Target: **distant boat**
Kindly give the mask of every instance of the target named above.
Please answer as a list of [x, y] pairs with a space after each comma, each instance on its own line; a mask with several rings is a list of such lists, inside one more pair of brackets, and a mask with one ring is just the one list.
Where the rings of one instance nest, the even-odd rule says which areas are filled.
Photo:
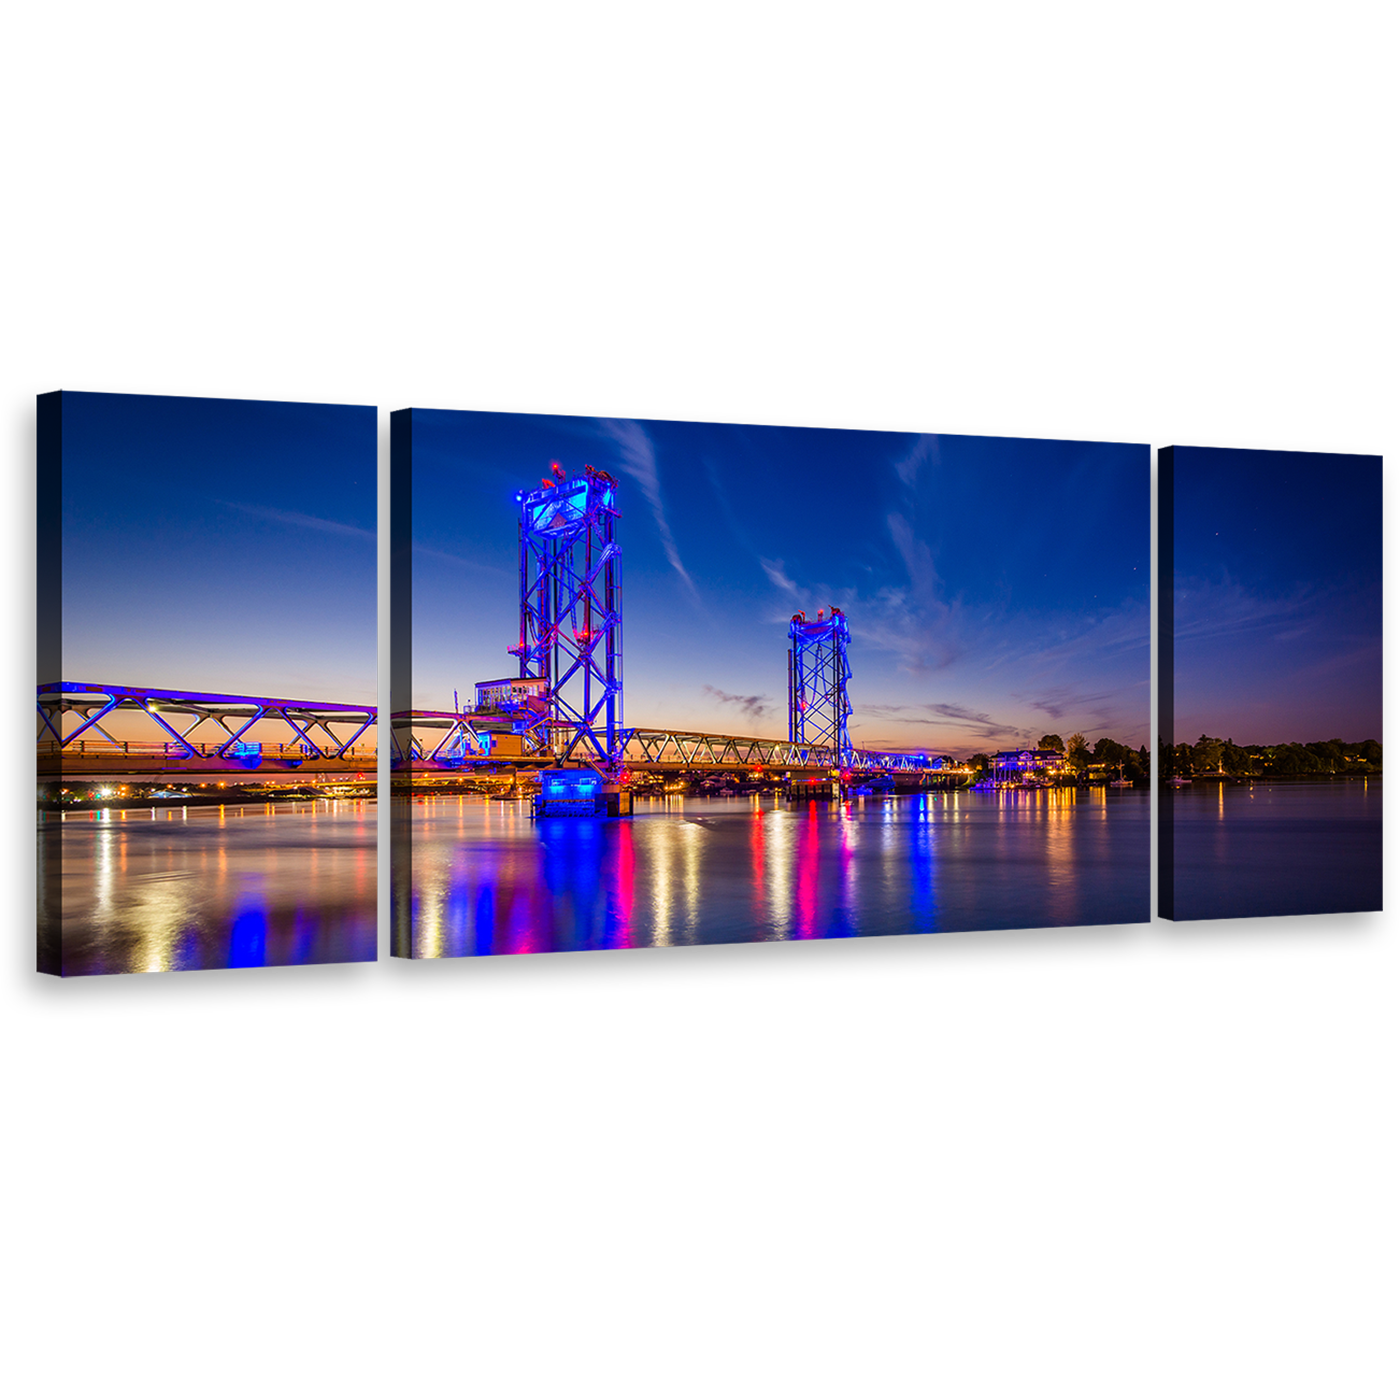
[[1191, 784], [1191, 779], [1180, 777], [1174, 777], [1169, 780], [1169, 785], [1173, 787], [1183, 787]]
[[1133, 781], [1123, 778], [1111, 781], [1109, 786], [1113, 788], [1132, 788], [1134, 785]]

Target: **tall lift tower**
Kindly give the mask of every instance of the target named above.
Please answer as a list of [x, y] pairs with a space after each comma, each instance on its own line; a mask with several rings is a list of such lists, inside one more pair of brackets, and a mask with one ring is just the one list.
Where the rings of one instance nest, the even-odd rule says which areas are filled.
[[615, 540], [617, 480], [587, 465], [577, 476], [567, 477], [558, 463], [551, 463], [551, 473], [534, 492], [518, 492], [520, 561], [520, 641], [510, 652], [518, 657], [521, 680], [544, 680], [542, 701], [526, 728], [561, 763], [570, 758], [592, 763], [613, 774], [621, 768], [624, 746], [620, 550]]
[[793, 615], [790, 627], [789, 672], [789, 739], [795, 744], [832, 747], [842, 767], [850, 764], [852, 753], [848, 732], [848, 720], [851, 710], [846, 686], [851, 674], [847, 656], [849, 629], [845, 615], [834, 606], [827, 618], [820, 609], [815, 621], [808, 621], [804, 611]]

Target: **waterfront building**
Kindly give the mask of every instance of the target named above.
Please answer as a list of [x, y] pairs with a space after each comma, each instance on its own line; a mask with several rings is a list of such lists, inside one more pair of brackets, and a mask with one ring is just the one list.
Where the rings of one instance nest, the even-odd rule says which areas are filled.
[[1062, 780], [1073, 773], [1066, 755], [1052, 749], [1025, 749], [1027, 750], [1003, 751], [992, 755], [990, 776], [996, 785], [1036, 782], [1054, 783]]

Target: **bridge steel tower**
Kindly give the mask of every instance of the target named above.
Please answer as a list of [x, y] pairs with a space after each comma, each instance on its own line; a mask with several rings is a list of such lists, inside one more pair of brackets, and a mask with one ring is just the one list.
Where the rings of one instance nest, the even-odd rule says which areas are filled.
[[849, 630], [845, 614], [833, 606], [828, 618], [819, 610], [816, 621], [808, 621], [804, 611], [793, 615], [790, 627], [789, 672], [789, 740], [801, 746], [828, 746], [835, 751], [843, 768], [851, 765], [853, 753], [848, 733], [848, 720], [851, 710], [846, 687], [851, 674], [847, 653]]
[[623, 661], [620, 570], [621, 553], [615, 537], [618, 516], [616, 479], [587, 465], [581, 474], [567, 478], [557, 463], [551, 463], [551, 474], [536, 491], [518, 493], [520, 564], [520, 641], [508, 650], [519, 658], [520, 677], [546, 680], [545, 703], [527, 730], [561, 762], [580, 759], [613, 774], [621, 769], [627, 735], [623, 728]]

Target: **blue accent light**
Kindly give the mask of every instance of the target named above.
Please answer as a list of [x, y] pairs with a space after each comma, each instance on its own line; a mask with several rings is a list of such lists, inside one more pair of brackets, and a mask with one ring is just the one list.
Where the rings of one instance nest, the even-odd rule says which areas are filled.
[[[558, 763], [579, 757], [613, 771], [621, 768], [624, 745], [623, 712], [620, 550], [616, 542], [617, 484], [611, 475], [588, 466], [567, 480], [557, 463], [551, 465], [556, 481], [520, 496], [520, 642], [509, 649], [519, 660], [521, 681], [539, 685], [519, 732], [530, 739], [533, 750], [552, 753]], [[597, 790], [580, 789], [576, 800], [584, 800]]]
[[535, 815], [540, 816], [601, 816], [606, 805], [603, 794], [603, 780], [596, 771], [589, 769], [567, 770], [545, 770], [541, 777], [541, 792], [536, 801]]

